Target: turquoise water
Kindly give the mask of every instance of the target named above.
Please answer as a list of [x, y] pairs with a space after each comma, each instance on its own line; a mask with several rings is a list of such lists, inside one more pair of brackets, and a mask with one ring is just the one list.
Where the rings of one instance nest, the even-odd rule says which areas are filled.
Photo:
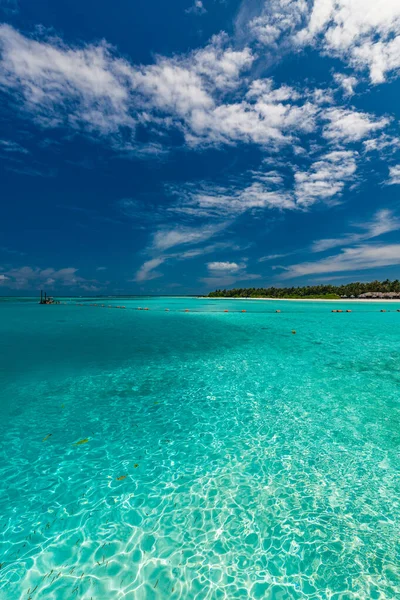
[[[278, 600], [295, 599], [400, 599], [400, 486], [399, 482], [400, 402], [400, 304], [348, 303], [353, 313], [331, 314], [334, 304], [320, 303], [155, 298], [122, 300], [84, 299], [60, 306], [40, 306], [34, 302], [0, 301], [0, 564], [0, 600], [75, 598], [103, 600], [258, 598]], [[125, 310], [89, 306], [93, 302], [126, 306]]]

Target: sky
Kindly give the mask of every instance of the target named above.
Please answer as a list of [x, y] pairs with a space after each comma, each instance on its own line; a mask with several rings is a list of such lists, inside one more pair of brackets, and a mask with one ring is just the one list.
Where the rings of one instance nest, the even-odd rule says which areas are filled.
[[35, 294], [41, 287], [54, 294], [178, 294], [205, 293], [217, 288], [307, 285], [400, 278], [400, 1], [394, 0], [162, 0], [80, 1], [0, 0], [0, 295]]

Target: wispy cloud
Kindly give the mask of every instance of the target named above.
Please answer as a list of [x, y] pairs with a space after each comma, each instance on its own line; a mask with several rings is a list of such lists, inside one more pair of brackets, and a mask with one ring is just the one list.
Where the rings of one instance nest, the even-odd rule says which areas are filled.
[[157, 268], [167, 260], [168, 260], [168, 256], [161, 256], [145, 261], [135, 275], [135, 282], [142, 282], [152, 280], [162, 276], [162, 273], [156, 271]]
[[154, 279], [162, 276], [162, 273], [155, 270], [164, 263], [172, 261], [185, 261], [208, 254], [221, 252], [226, 250], [237, 251], [240, 249], [237, 245], [231, 242], [217, 242], [215, 243], [193, 248], [180, 252], [164, 253], [145, 261], [136, 273], [133, 281], [142, 282]]
[[313, 262], [306, 262], [295, 264], [285, 267], [285, 271], [278, 277], [281, 279], [288, 279], [317, 274], [364, 270], [400, 264], [400, 244], [379, 245], [369, 244], [363, 244], [350, 248], [346, 248], [342, 250], [338, 254]]
[[207, 240], [219, 233], [229, 225], [229, 221], [212, 225], [205, 225], [197, 227], [185, 227], [181, 226], [170, 228], [162, 228], [154, 233], [151, 247], [155, 250], [160, 251], [164, 251], [176, 246], [198, 244]]
[[279, 259], [290, 255], [291, 253], [282, 253], [280, 254], [272, 254], [260, 257], [258, 260], [258, 262], [266, 262]]
[[380, 236], [390, 232], [400, 230], [400, 219], [391, 211], [387, 209], [382, 209], [377, 211], [371, 221], [355, 223], [353, 226], [361, 231], [350, 233], [337, 238], [323, 239], [315, 241], [312, 246], [312, 252], [322, 252], [337, 246], [344, 246], [353, 244]]

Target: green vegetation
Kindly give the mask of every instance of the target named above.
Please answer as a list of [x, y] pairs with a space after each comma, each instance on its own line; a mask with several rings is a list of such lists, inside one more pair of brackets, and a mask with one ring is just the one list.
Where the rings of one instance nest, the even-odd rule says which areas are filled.
[[279, 287], [259, 288], [239, 288], [228, 290], [225, 289], [212, 292], [207, 296], [212, 297], [225, 297], [276, 298], [299, 299], [305, 298], [312, 299], [337, 299], [343, 296], [351, 297], [352, 296], [357, 297], [361, 294], [372, 292], [382, 292], [382, 293], [395, 292], [400, 293], [400, 284], [399, 280], [386, 280], [382, 282], [376, 281], [366, 283], [356, 282], [338, 286], [330, 285], [319, 285], [299, 287], [277, 288]]

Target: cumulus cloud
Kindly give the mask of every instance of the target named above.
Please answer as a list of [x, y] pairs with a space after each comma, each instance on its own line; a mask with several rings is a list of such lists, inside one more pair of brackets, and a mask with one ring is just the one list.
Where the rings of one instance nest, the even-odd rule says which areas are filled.
[[354, 95], [355, 91], [354, 89], [358, 83], [358, 81], [356, 77], [343, 74], [344, 73], [335, 73], [334, 76], [335, 82], [342, 87], [345, 96], [350, 96]]
[[199, 280], [210, 287], [217, 287], [231, 285], [237, 281], [257, 280], [262, 276], [258, 274], [247, 273], [246, 268], [246, 261], [239, 263], [228, 261], [215, 261], [207, 263], [207, 268], [210, 275]]
[[337, 238], [323, 239], [315, 241], [312, 246], [312, 252], [322, 252], [337, 246], [343, 246], [350, 245], [374, 238], [390, 232], [400, 230], [400, 219], [391, 210], [385, 209], [381, 209], [375, 213], [371, 221], [356, 223], [352, 225], [360, 231], [347, 234]]
[[318, 261], [295, 264], [285, 268], [285, 272], [280, 275], [280, 279], [289, 279], [309, 275], [314, 275], [324, 273], [329, 273], [364, 270], [400, 264], [400, 244], [378, 245], [362, 244], [351, 248], [345, 248], [338, 254], [323, 259]]
[[[162, 273], [155, 271], [159, 266], [168, 261], [175, 260], [182, 261], [202, 256], [207, 254], [230, 250], [236, 251], [240, 248], [232, 242], [218, 242], [216, 243], [210, 244], [183, 251], [184, 252], [167, 253], [161, 254], [146, 261], [143, 264], [135, 274], [134, 281], [138, 282], [142, 282], [154, 279], [162, 276]], [[214, 263], [217, 264], [228, 264], [226, 263]]]
[[269, 0], [262, 3], [246, 0], [244, 0], [241, 5], [235, 23], [238, 38], [252, 39], [265, 46], [271, 49], [276, 49], [279, 45], [281, 52], [283, 51], [282, 47], [299, 28], [304, 25], [309, 13], [307, 0]]
[[338, 108], [328, 108], [323, 115], [323, 119], [328, 121], [328, 124], [324, 127], [323, 136], [330, 141], [335, 142], [356, 142], [361, 140], [373, 132], [383, 129], [389, 124], [388, 118], [375, 118], [370, 114]]
[[194, 1], [193, 5], [186, 9], [185, 12], [189, 14], [191, 13], [194, 14], [201, 15], [206, 13], [207, 11], [203, 4], [202, 0], [194, 0]]
[[400, 165], [396, 165], [389, 168], [389, 179], [387, 183], [389, 185], [400, 185]]
[[23, 36], [9, 25], [3, 24], [0, 28], [1, 71], [0, 84], [3, 89], [11, 89], [20, 93], [24, 99], [26, 109], [30, 111], [38, 123], [47, 127], [66, 125], [77, 129], [84, 127], [106, 134], [116, 131], [122, 125], [133, 127], [134, 121], [128, 110], [129, 92], [130, 66], [125, 60], [114, 57], [108, 44], [90, 45], [80, 48], [67, 47], [58, 39], [54, 39], [50, 42], [40, 41]]
[[86, 279], [78, 275], [78, 269], [71, 267], [59, 269], [50, 268], [42, 269], [35, 267], [24, 266], [16, 268], [0, 269], [0, 284], [11, 289], [21, 290], [38, 288], [44, 286], [55, 289], [60, 287], [77, 288], [86, 291], [91, 291], [95, 292], [100, 290], [97, 280], [92, 280]]
[[[244, 0], [238, 13], [236, 24], [237, 35], [240, 40], [252, 40], [266, 47], [270, 60], [278, 59], [289, 50], [294, 51], [299, 48], [309, 45], [319, 48], [323, 54], [341, 58], [350, 66], [358, 70], [368, 70], [372, 82], [376, 84], [385, 81], [389, 73], [395, 72], [400, 66], [400, 6], [398, 0], [310, 0], [266, 0], [259, 2]], [[353, 87], [353, 82], [349, 81], [343, 84], [350, 91]]]
[[206, 264], [209, 270], [210, 271], [215, 272], [234, 273], [238, 271], [243, 268], [244, 268], [244, 265], [240, 265], [234, 262], [210, 262]]
[[[114, 144], [131, 148], [134, 144], [133, 135], [138, 122], [145, 124], [154, 121], [165, 128], [177, 123], [173, 119], [183, 120], [185, 127], [192, 128], [193, 123], [201, 120], [200, 113], [212, 112], [216, 106], [213, 93], [219, 90], [234, 89], [240, 82], [239, 74], [252, 65], [253, 57], [249, 48], [234, 50], [228, 46], [228, 38], [223, 35], [214, 37], [208, 46], [188, 54], [170, 58], [157, 57], [155, 64], [144, 66], [136, 66], [117, 56], [112, 47], [105, 42], [76, 47], [68, 46], [56, 37], [45, 40], [26, 37], [10, 26], [5, 24], [0, 26], [1, 71], [0, 85], [3, 89], [18, 92], [23, 100], [22, 108], [30, 113], [41, 127], [57, 127], [64, 126], [81, 131], [94, 132], [106, 136], [113, 136]], [[170, 113], [172, 120], [166, 120], [165, 115]], [[158, 146], [152, 146], [151, 151], [157, 150]], [[159, 116], [153, 111], [160, 111]]]
[[347, 183], [353, 181], [357, 166], [357, 153], [353, 151], [335, 151], [324, 155], [318, 160], [312, 164], [308, 171], [297, 171], [295, 174], [295, 189], [294, 191], [298, 206], [308, 207], [318, 201], [332, 202], [336, 202], [341, 195]]
[[369, 69], [371, 81], [376, 84], [384, 81], [388, 73], [400, 67], [400, 3], [396, 0], [314, 0], [308, 23], [297, 35], [297, 42], [303, 44], [320, 44], [325, 52], [341, 57], [357, 69]]

